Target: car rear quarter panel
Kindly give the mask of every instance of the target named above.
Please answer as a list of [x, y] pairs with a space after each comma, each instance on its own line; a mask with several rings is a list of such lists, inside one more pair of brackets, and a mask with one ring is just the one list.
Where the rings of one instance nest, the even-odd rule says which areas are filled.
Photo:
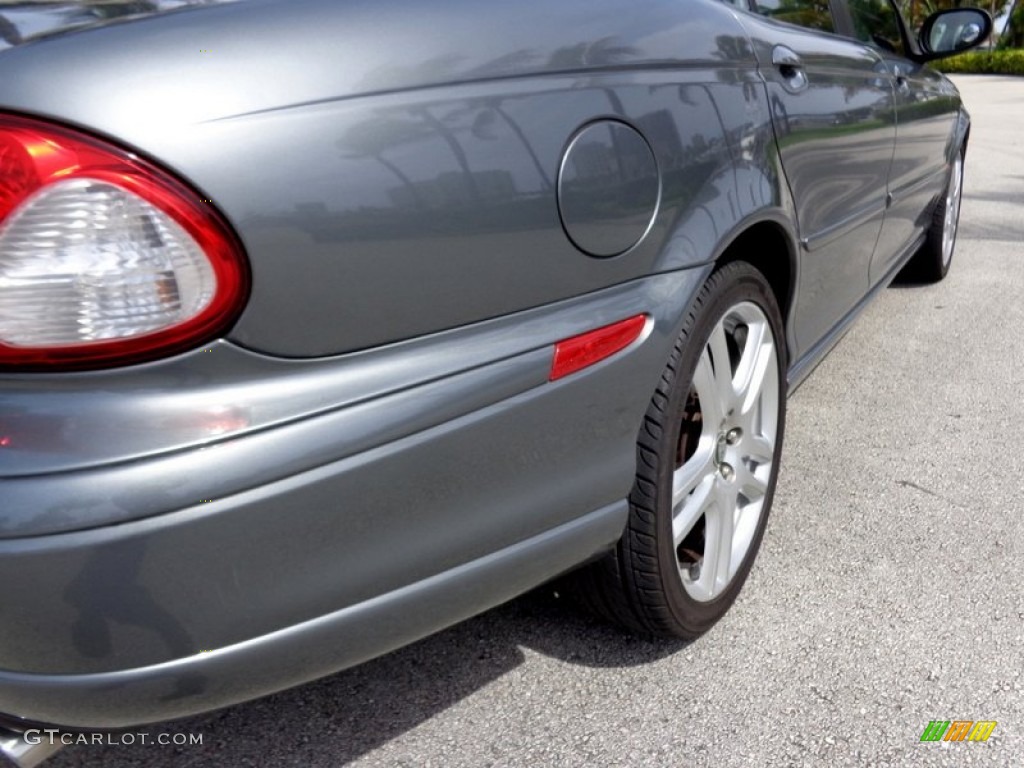
[[[534, 10], [497, 3], [451, 3], [425, 9], [416, 3], [251, 2], [182, 10], [53, 37], [0, 51], [0, 108], [32, 112], [85, 126], [145, 152], [191, 181], [239, 229], [254, 268], [253, 295], [226, 348], [125, 369], [93, 373], [0, 377], [0, 393], [9, 433], [18, 438], [5, 451], [0, 476], [24, 477], [73, 472], [199, 449], [443, 375], [553, 344], [557, 337], [587, 331], [587, 324], [537, 326], [527, 308], [556, 307], [573, 297], [591, 297], [643, 275], [708, 264], [752, 221], [769, 218], [784, 227], [793, 217], [781, 179], [765, 94], [748, 44], [731, 10], [717, 2], [646, 2], [640, 11], [614, 2], [569, 2]], [[622, 256], [597, 260], [575, 249], [563, 231], [553, 190], [563, 149], [576, 128], [599, 116], [631, 123], [646, 136], [662, 176], [659, 212], [645, 240]], [[273, 357], [325, 358], [322, 368], [290, 368], [230, 352], [240, 345]], [[499, 318], [516, 345], [473, 346], [466, 340], [491, 338], [482, 321]], [[362, 359], [339, 354], [372, 347], [390, 362], [367, 381]], [[409, 336], [423, 339], [434, 364], [400, 346]], [[135, 518], [168, 510], [134, 504], [117, 515]], [[291, 397], [275, 397], [274, 387], [288, 387]], [[13, 522], [23, 536], [35, 526]], [[428, 26], [451, 34], [422, 35]], [[675, 296], [677, 314], [689, 299]], [[47, 517], [41, 504], [29, 517]]]
[[[246, 347], [288, 357], [322, 356], [375, 346], [554, 302], [648, 274], [707, 262], [745, 214], [778, 203], [777, 179], [765, 158], [772, 143], [752, 50], [731, 11], [718, 3], [651, 1], [638, 6], [610, 0], [531, 5], [490, 2], [269, 2], [256, 0], [168, 14], [54, 37], [0, 53], [0, 87], [0, 105], [80, 124], [144, 151], [190, 180], [238, 229], [253, 265], [253, 296], [230, 338]], [[603, 117], [638, 127], [654, 151], [661, 178], [661, 202], [649, 234], [635, 247], [616, 258], [594, 259], [575, 248], [563, 230], [555, 193], [564, 149], [579, 127]], [[617, 157], [618, 173], [628, 175], [628, 158]]]

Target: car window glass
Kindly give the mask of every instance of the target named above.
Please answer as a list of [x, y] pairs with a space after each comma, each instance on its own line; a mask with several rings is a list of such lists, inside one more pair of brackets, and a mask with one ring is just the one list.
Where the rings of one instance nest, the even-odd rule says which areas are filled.
[[834, 24], [828, 0], [756, 0], [756, 9], [758, 13], [780, 21], [827, 32], [834, 32]]
[[853, 22], [855, 35], [858, 39], [888, 52], [900, 55], [905, 55], [904, 43], [897, 13], [890, 0], [848, 0], [848, 6]]

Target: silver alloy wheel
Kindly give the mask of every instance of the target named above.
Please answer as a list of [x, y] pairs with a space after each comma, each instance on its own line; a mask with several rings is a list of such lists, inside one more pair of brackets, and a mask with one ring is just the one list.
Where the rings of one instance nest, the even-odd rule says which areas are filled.
[[963, 166], [962, 154], [958, 152], [955, 157], [950, 179], [946, 194], [942, 233], [942, 250], [941, 254], [943, 270], [947, 269], [952, 259], [958, 225], [959, 214], [962, 194]]
[[692, 381], [691, 400], [700, 408], [692, 423], [700, 429], [694, 445], [682, 448], [672, 485], [672, 529], [679, 573], [685, 590], [695, 601], [706, 602], [714, 599], [726, 589], [749, 552], [761, 516], [773, 469], [778, 423], [780, 388], [776, 344], [769, 320], [760, 307], [749, 301], [732, 306], [715, 325], [700, 357]]

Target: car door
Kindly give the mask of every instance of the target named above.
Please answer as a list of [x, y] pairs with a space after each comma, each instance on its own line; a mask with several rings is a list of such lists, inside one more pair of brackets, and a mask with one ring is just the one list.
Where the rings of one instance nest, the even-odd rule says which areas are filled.
[[870, 46], [893, 78], [897, 126], [895, 148], [888, 186], [889, 205], [870, 270], [872, 284], [882, 280], [917, 241], [931, 222], [930, 213], [933, 202], [945, 187], [948, 169], [947, 162], [959, 101], [955, 90], [946, 78], [931, 69], [908, 58], [907, 43], [901, 18], [892, 0], [846, 0], [853, 36]]
[[793, 197], [801, 240], [801, 253], [794, 335], [797, 346], [795, 361], [811, 350], [856, 306], [869, 290], [869, 268], [886, 207], [886, 187], [895, 141], [893, 85], [876, 56], [865, 44], [838, 35], [827, 0], [753, 0], [755, 15], [743, 14], [767, 88], [781, 161]]

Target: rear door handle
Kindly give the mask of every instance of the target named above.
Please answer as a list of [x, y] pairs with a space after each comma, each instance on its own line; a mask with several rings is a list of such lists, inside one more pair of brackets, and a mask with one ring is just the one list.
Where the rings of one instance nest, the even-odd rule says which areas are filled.
[[784, 45], [776, 45], [772, 51], [772, 64], [779, 72], [789, 90], [794, 91], [802, 90], [807, 87], [808, 81], [802, 60], [796, 52]]

